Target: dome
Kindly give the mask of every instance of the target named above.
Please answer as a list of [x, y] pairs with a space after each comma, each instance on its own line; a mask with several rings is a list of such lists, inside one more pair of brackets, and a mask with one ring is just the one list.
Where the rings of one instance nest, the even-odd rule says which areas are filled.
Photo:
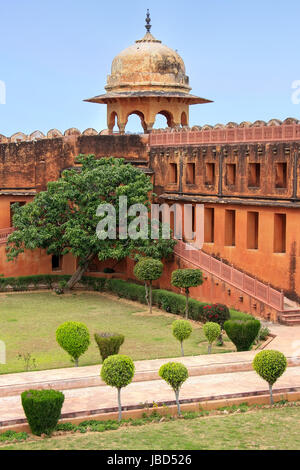
[[165, 45], [160, 41], [154, 38], [152, 34], [148, 31], [142, 40], [136, 40], [135, 44], [127, 48], [117, 55], [112, 62], [111, 73], [108, 77], [105, 89], [109, 92], [130, 91], [134, 89], [138, 91], [154, 91], [158, 90], [168, 92], [181, 92], [188, 93], [191, 89], [189, 86], [189, 79], [186, 75], [184, 62], [178, 53]]

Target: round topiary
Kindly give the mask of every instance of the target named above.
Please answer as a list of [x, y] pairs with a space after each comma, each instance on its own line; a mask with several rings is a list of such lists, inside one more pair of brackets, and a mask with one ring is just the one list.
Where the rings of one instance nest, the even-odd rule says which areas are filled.
[[187, 320], [188, 317], [188, 310], [189, 288], [192, 287], [196, 287], [202, 284], [203, 280], [202, 271], [197, 269], [186, 268], [188, 269], [178, 269], [173, 271], [171, 277], [171, 283], [174, 287], [183, 288], [185, 289], [186, 301], [185, 316]]
[[170, 362], [161, 366], [159, 370], [159, 376], [167, 382], [171, 386], [175, 393], [177, 407], [178, 411], [178, 415], [181, 415], [180, 405], [179, 398], [179, 392], [182, 385], [188, 377], [188, 371], [186, 367], [182, 364], [177, 362]]
[[111, 333], [102, 332], [98, 333], [94, 333], [94, 337], [97, 344], [103, 361], [109, 356], [118, 354], [121, 346], [124, 342], [125, 338], [123, 334]]
[[[152, 258], [146, 257], [142, 257], [137, 263], [134, 268], [134, 275], [140, 280], [145, 282], [146, 296], [147, 303], [149, 304], [149, 312], [152, 313], [152, 281], [160, 278], [162, 274], [163, 270], [163, 263], [159, 260]], [[148, 289], [147, 282], [149, 282], [149, 295], [148, 293]]]
[[61, 411], [64, 400], [64, 394], [59, 391], [53, 390], [28, 390], [21, 393], [21, 398], [23, 409], [30, 427], [33, 434], [40, 436], [42, 434], [50, 435], [55, 428], [61, 415]]
[[220, 336], [221, 332], [221, 328], [219, 324], [217, 323], [212, 322], [208, 322], [204, 324], [203, 329], [204, 334], [207, 339], [209, 344], [208, 347], [208, 351], [209, 355], [211, 353], [212, 343]]
[[239, 320], [229, 320], [224, 323], [224, 328], [228, 337], [235, 345], [238, 351], [247, 351], [251, 349], [251, 347], [257, 336], [261, 325], [259, 320], [237, 321]]
[[119, 354], [110, 356], [104, 360], [100, 373], [101, 377], [107, 385], [117, 388], [118, 393], [119, 422], [122, 418], [121, 393], [121, 388], [125, 387], [131, 382], [134, 375], [135, 367], [133, 362], [131, 358], [125, 355], [117, 355]]
[[64, 323], [57, 328], [56, 333], [56, 338], [59, 345], [71, 356], [75, 363], [75, 366], [78, 366], [78, 360], [81, 355], [87, 350], [90, 343], [90, 337], [89, 332], [86, 326], [80, 322], [70, 321]]
[[263, 350], [258, 353], [255, 357], [253, 361], [253, 368], [264, 380], [268, 382], [269, 386], [270, 396], [270, 401], [272, 405], [274, 403], [273, 398], [272, 387], [278, 378], [283, 374], [286, 369], [287, 365], [287, 360], [283, 353], [275, 350]]
[[191, 335], [192, 331], [192, 327], [189, 321], [185, 320], [175, 320], [172, 325], [172, 331], [174, 336], [181, 344], [181, 350], [182, 356], [184, 356], [183, 343], [183, 341], [187, 339]]

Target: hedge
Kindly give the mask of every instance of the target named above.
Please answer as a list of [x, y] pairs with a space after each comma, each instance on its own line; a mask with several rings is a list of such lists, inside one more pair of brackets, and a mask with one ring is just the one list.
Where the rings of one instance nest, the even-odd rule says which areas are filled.
[[[6, 292], [10, 286], [14, 291], [25, 291], [29, 290], [29, 286], [33, 286], [34, 290], [40, 288], [40, 285], [46, 285], [47, 288], [52, 289], [56, 283], [57, 284], [61, 281], [66, 281], [66, 282], [70, 279], [71, 275], [37, 275], [14, 277], [0, 277], [0, 292]], [[106, 278], [98, 278], [89, 276], [85, 276], [81, 279], [80, 283], [86, 287], [96, 291], [103, 291], [105, 287]]]

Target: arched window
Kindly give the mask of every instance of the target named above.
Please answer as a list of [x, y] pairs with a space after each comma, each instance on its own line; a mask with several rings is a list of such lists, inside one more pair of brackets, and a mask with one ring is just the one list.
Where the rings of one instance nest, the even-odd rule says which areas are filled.
[[110, 115], [110, 116], [109, 120], [108, 125], [110, 132], [118, 132], [117, 121], [118, 121], [118, 117], [116, 112], [114, 110]]
[[128, 133], [145, 133], [147, 130], [147, 126], [146, 126], [143, 113], [139, 111], [134, 111], [129, 114], [127, 118], [127, 122], [125, 128], [125, 132]]

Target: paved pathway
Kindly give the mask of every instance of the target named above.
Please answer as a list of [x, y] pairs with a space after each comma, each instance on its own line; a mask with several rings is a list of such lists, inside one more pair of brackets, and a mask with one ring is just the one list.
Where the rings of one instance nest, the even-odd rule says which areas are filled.
[[[188, 368], [190, 376], [182, 388], [181, 395], [181, 400], [201, 400], [240, 394], [266, 392], [267, 384], [252, 370], [252, 361], [257, 351], [240, 353], [230, 353], [169, 359], [161, 359], [146, 361], [137, 361], [135, 382], [131, 384], [122, 391], [123, 405], [131, 408], [140, 406], [141, 403], [166, 402], [174, 400], [174, 393], [165, 382], [159, 379], [158, 372], [160, 365], [171, 360], [183, 362]], [[83, 367], [30, 372], [15, 374], [8, 374], [0, 376], [0, 427], [10, 421], [25, 419], [20, 400], [20, 391], [33, 387], [38, 388], [49, 387], [63, 390], [66, 397], [62, 412], [65, 415], [71, 413], [80, 413], [84, 414], [88, 411], [113, 411], [116, 406], [116, 390], [103, 384], [99, 376], [100, 366]], [[294, 388], [300, 390], [300, 327], [290, 327], [270, 324], [271, 333], [278, 335], [265, 348], [279, 350], [287, 356], [291, 365], [284, 374], [276, 383], [274, 389]]]

